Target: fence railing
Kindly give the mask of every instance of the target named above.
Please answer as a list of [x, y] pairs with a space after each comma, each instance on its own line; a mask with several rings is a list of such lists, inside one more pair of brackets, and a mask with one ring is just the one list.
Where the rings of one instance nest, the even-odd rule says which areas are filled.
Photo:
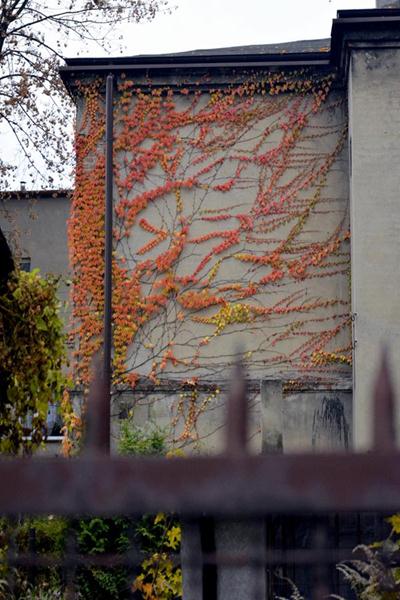
[[[59, 457], [0, 458], [0, 514], [8, 516], [49, 514], [70, 516], [83, 515], [138, 515], [162, 511], [176, 514], [189, 525], [208, 514], [217, 520], [248, 520], [264, 518], [268, 515], [310, 513], [316, 516], [344, 511], [374, 511], [387, 514], [400, 508], [400, 454], [395, 445], [394, 398], [387, 361], [384, 354], [374, 393], [374, 447], [368, 452], [251, 455], [247, 449], [247, 401], [245, 377], [239, 362], [232, 378], [232, 388], [227, 400], [226, 452], [217, 456], [191, 456], [183, 458], [126, 457], [108, 454], [107, 428], [103, 425], [109, 399], [100, 381], [94, 382], [88, 402], [86, 444], [79, 457], [67, 459]], [[314, 565], [315, 569], [348, 557], [348, 553], [335, 548], [326, 549], [318, 529], [312, 549], [265, 549], [261, 552], [223, 554], [211, 548], [186, 554], [184, 564], [188, 571], [199, 565], [261, 568], [286, 563]], [[77, 566], [93, 565], [112, 566], [140, 563], [141, 554], [134, 551], [116, 556], [80, 556], [72, 540], [62, 558], [39, 556], [30, 553], [20, 554], [10, 545], [7, 561], [9, 565], [21, 565], [34, 568], [60, 564], [72, 574]], [[322, 599], [327, 590], [317, 583], [313, 597]], [[69, 598], [75, 597], [72, 582], [69, 587]]]

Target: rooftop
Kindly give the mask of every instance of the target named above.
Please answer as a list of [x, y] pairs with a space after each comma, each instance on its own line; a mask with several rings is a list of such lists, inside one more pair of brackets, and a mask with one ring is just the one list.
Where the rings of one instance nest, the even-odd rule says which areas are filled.
[[255, 69], [311, 67], [321, 69], [335, 70], [339, 67], [343, 67], [343, 53], [347, 43], [346, 37], [349, 32], [380, 36], [382, 31], [395, 30], [400, 37], [400, 9], [366, 9], [364, 10], [340, 10], [333, 21], [331, 38], [325, 39], [292, 41], [278, 44], [267, 44], [207, 49], [200, 49], [183, 52], [164, 54], [109, 57], [83, 57], [66, 59], [66, 66], [60, 68], [60, 72], [66, 86], [70, 88], [77, 77], [101, 74], [128, 72], [145, 75], [169, 75], [178, 71], [192, 74], [216, 72], [239, 71], [251, 68]]

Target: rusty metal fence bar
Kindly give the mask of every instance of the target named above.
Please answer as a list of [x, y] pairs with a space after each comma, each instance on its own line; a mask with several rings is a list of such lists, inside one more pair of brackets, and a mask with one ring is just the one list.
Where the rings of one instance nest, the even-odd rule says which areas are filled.
[[71, 515], [76, 514], [110, 515], [165, 511], [190, 516], [205, 512], [218, 516], [249, 516], [270, 513], [364, 511], [392, 512], [400, 506], [400, 453], [389, 453], [328, 455], [254, 456], [175, 459], [177, 460], [109, 458], [98, 456], [76, 459], [1, 459], [0, 464], [2, 487], [0, 495], [0, 514], [11, 515], [18, 513]]
[[[155, 514], [160, 511], [177, 514], [183, 519], [196, 519], [205, 514], [224, 519], [251, 519], [268, 515], [310, 513], [314, 515], [344, 511], [375, 511], [387, 514], [400, 508], [400, 452], [395, 448], [394, 413], [394, 399], [386, 358], [384, 354], [374, 394], [374, 449], [367, 453], [250, 455], [247, 450], [247, 399], [243, 368], [238, 363], [227, 405], [227, 438], [225, 454], [213, 457], [157, 458], [108, 456], [101, 422], [107, 412], [108, 393], [99, 380], [92, 388], [88, 405], [86, 446], [79, 457], [73, 459], [34, 457], [0, 459], [0, 514], [8, 516], [49, 514], [71, 516], [98, 515], [102, 516]], [[322, 598], [325, 593], [324, 568], [341, 560], [350, 558], [349, 550], [325, 547], [321, 535], [310, 549], [266, 549], [260, 556], [247, 552], [229, 553], [209, 549], [185, 558], [185, 567], [198, 566], [214, 568], [228, 565], [233, 568], [249, 567], [254, 569], [291, 563], [301, 566], [314, 564], [315, 574], [314, 598]], [[74, 580], [77, 567], [100, 566], [139, 565], [144, 555], [134, 548], [125, 554], [109, 556], [84, 556], [79, 553], [72, 536], [63, 557], [35, 555], [31, 552], [17, 553], [14, 543], [10, 545], [6, 561], [9, 566], [32, 568], [59, 566], [67, 572], [69, 598], [74, 598]], [[176, 565], [181, 559], [175, 556]]]
[[394, 401], [386, 359], [384, 356], [375, 391], [375, 440], [373, 450], [367, 453], [251, 455], [246, 451], [246, 394], [243, 374], [238, 370], [228, 402], [227, 450], [225, 454], [213, 457], [160, 458], [108, 456], [102, 445], [103, 439], [98, 434], [107, 398], [98, 385], [92, 390], [88, 412], [88, 444], [80, 457], [71, 459], [38, 457], [0, 459], [0, 514], [11, 515], [18, 513], [71, 515], [78, 514], [106, 515], [166, 511], [188, 516], [208, 513], [217, 516], [248, 516], [272, 513], [308, 512], [375, 511], [390, 512], [400, 507], [400, 452], [395, 448], [393, 407]]

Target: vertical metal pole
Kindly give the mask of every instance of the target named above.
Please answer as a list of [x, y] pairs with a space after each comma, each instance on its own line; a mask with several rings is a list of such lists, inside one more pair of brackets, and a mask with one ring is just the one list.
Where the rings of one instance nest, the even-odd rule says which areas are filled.
[[246, 453], [247, 449], [248, 409], [247, 389], [243, 364], [239, 351], [234, 372], [232, 375], [232, 384], [228, 399], [227, 426], [227, 431], [226, 452], [231, 455], [242, 455]]
[[387, 349], [383, 347], [380, 369], [376, 380], [373, 401], [373, 434], [374, 450], [378, 452], [394, 452], [396, 447], [395, 409], [396, 405], [396, 401], [388, 361], [388, 356]]
[[101, 423], [102, 433], [101, 437], [105, 452], [109, 452], [110, 448], [110, 422], [111, 382], [111, 361], [112, 339], [112, 262], [113, 240], [113, 74], [108, 74], [106, 82], [106, 147], [105, 178], [105, 238], [104, 261], [105, 265], [104, 276], [104, 361], [103, 365], [104, 399], [103, 422]]

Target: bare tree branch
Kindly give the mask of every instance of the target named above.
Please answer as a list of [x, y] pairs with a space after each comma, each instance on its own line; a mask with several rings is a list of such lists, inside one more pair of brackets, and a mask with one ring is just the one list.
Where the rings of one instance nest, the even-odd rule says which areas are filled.
[[[68, 164], [72, 167], [73, 152], [70, 136], [65, 134], [66, 128], [71, 128], [73, 109], [71, 102], [63, 87], [58, 74], [58, 68], [63, 58], [62, 49], [71, 40], [79, 40], [82, 46], [95, 42], [105, 49], [114, 38], [114, 28], [123, 22], [136, 22], [153, 19], [158, 11], [167, 9], [167, 0], [60, 0], [51, 8], [42, 0], [0, 0], [0, 126], [4, 132], [7, 128], [14, 138], [27, 167], [28, 175], [36, 185], [48, 186], [57, 174], [63, 175]], [[12, 185], [16, 169], [9, 161], [9, 156], [0, 156], [0, 188], [7, 189]], [[10, 145], [10, 137], [2, 144], [3, 148]]]

